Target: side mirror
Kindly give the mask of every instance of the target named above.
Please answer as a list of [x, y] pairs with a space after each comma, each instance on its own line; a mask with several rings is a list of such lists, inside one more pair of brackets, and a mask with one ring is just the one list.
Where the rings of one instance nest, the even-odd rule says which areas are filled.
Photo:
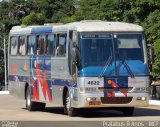
[[152, 65], [154, 62], [155, 57], [154, 48], [150, 45], [152, 44], [148, 44], [147, 46], [149, 50], [148, 49], [149, 53], [149, 60]]
[[77, 46], [76, 42], [73, 42], [73, 48], [76, 48]]
[[152, 65], [155, 61], [155, 56], [154, 53], [155, 55], [154, 50], [153, 48], [150, 48], [150, 58]]

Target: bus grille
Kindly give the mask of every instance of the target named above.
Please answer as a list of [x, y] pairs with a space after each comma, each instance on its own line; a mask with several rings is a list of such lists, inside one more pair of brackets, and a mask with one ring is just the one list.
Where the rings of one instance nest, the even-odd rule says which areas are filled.
[[132, 97], [101, 97], [101, 102], [104, 104], [126, 104], [131, 102], [132, 101]]
[[[125, 87], [127, 88], [123, 87], [119, 87], [118, 86], [117, 91], [124, 92], [131, 92], [133, 89], [133, 87]], [[116, 88], [110, 87], [100, 87], [98, 88], [100, 91], [107, 92], [111, 92]]]

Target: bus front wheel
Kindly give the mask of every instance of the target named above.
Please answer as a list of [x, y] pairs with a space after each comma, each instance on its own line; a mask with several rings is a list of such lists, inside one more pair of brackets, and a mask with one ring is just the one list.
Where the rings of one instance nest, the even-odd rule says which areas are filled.
[[78, 111], [77, 112], [78, 109], [71, 107], [71, 99], [69, 95], [69, 91], [67, 91], [65, 98], [64, 111], [64, 113], [70, 115], [68, 116], [73, 117], [77, 115]]

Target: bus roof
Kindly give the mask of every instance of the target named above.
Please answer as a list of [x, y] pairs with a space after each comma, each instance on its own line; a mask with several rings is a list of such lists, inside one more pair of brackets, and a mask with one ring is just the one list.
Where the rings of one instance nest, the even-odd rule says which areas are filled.
[[25, 26], [27, 27], [20, 26], [16, 26], [11, 29], [10, 34], [10, 35], [23, 34], [34, 34], [47, 33], [51, 33], [55, 31], [60, 31], [75, 30], [79, 32], [104, 32], [102, 31], [111, 32], [140, 32], [144, 31], [143, 27], [140, 26], [135, 24], [120, 22], [112, 22], [92, 20], [84, 20], [84, 21], [69, 23], [64, 25], [52, 26]]
[[42, 26], [16, 26], [12, 27], [11, 32], [10, 30], [10, 35], [21, 35], [32, 34], [36, 34], [49, 33], [53, 33], [55, 31], [67, 31], [67, 30], [66, 26], [44, 26], [40, 25]]
[[124, 32], [122, 31], [127, 32], [140, 32], [144, 31], [143, 27], [140, 26], [135, 24], [120, 22], [115, 22], [99, 21], [93, 21], [95, 20], [91, 21], [93, 20], [89, 21], [85, 20], [84, 21], [78, 22], [69, 23], [68, 25], [72, 28], [75, 29], [80, 32], [95, 31], [106, 31], [111, 32], [109, 31], [114, 32]]

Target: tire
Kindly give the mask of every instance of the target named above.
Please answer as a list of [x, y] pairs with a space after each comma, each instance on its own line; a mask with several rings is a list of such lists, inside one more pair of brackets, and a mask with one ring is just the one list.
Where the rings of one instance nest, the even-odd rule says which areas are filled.
[[122, 109], [123, 115], [128, 116], [132, 116], [134, 112], [134, 107], [125, 107]]
[[46, 103], [36, 102], [34, 102], [38, 104], [37, 110], [38, 109], [40, 111], [44, 111], [45, 109]]
[[78, 111], [78, 109], [71, 107], [71, 100], [69, 94], [68, 90], [65, 96], [64, 110], [64, 114], [67, 114], [68, 116], [73, 117], [77, 115]]
[[37, 102], [32, 101], [31, 96], [31, 92], [29, 88], [30, 87], [27, 87], [26, 96], [26, 107], [28, 111], [40, 111], [38, 110], [42, 111], [45, 110], [45, 105], [47, 104], [43, 103]]
[[29, 88], [30, 87], [27, 87], [26, 96], [26, 107], [28, 111], [34, 111], [36, 108], [36, 103], [32, 101], [31, 96], [31, 92]]

